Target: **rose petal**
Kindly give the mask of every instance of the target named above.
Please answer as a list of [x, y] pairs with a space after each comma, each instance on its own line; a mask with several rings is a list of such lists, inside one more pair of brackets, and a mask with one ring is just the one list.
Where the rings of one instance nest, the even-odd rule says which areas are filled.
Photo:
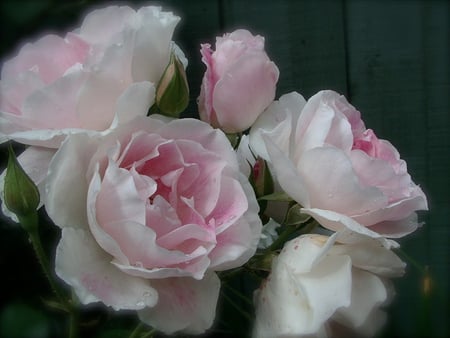
[[120, 124], [124, 124], [130, 121], [137, 116], [146, 116], [154, 101], [155, 91], [155, 86], [151, 83], [145, 80], [144, 82], [134, 83], [130, 85], [118, 99], [116, 107], [116, 115], [110, 128], [114, 128]]
[[220, 280], [214, 273], [206, 274], [202, 280], [196, 280], [189, 278], [173, 278], [157, 281], [153, 281], [152, 285], [158, 290], [159, 298], [157, 305], [152, 308], [148, 308], [138, 311], [139, 316], [142, 321], [152, 326], [156, 327], [164, 333], [169, 334], [182, 330], [187, 333], [196, 334], [202, 333], [211, 326], [215, 317], [215, 310], [220, 288]]
[[90, 236], [88, 232], [81, 229], [63, 228], [61, 239], [57, 248], [56, 257], [56, 274], [67, 283], [73, 287], [80, 301], [84, 304], [101, 301], [107, 305], [112, 307], [116, 310], [125, 309], [139, 310], [149, 306], [154, 306], [158, 300], [158, 294], [152, 286], [146, 280], [125, 274], [110, 263], [111, 258], [104, 252], [100, 249], [94, 239]]
[[372, 312], [374, 308], [379, 307], [387, 298], [386, 288], [380, 278], [373, 274], [357, 269], [353, 269], [352, 274], [352, 289], [351, 302], [350, 306], [338, 309], [334, 317], [334, 319], [347, 326], [356, 327], [363, 325]]
[[74, 227], [87, 228], [88, 224], [86, 209], [88, 185], [85, 175], [89, 164], [89, 160], [96, 148], [98, 140], [93, 137], [87, 137], [81, 134], [77, 134], [69, 138], [54, 156], [49, 167], [46, 186], [46, 193], [43, 197], [47, 212], [55, 224], [61, 227]]
[[171, 39], [175, 28], [180, 18], [168, 12], [162, 12], [160, 7], [142, 7], [137, 11], [136, 20], [142, 24], [142, 27], [136, 31], [131, 70], [134, 81], [143, 81], [147, 80], [157, 84], [159, 81], [163, 72], [169, 61], [169, 56], [171, 49]]
[[277, 146], [283, 153], [287, 155], [291, 153], [290, 136], [291, 132], [293, 132], [293, 126], [295, 126], [300, 115], [301, 110], [307, 101], [299, 94], [294, 92], [282, 96], [279, 100], [272, 103], [258, 118], [253, 125], [250, 131], [250, 144], [253, 151], [260, 156], [269, 161], [269, 155], [266, 148], [264, 140], [262, 138], [262, 134], [267, 135]]
[[[337, 309], [350, 304], [351, 286], [351, 262], [349, 256], [330, 256], [320, 259], [334, 239], [330, 239], [327, 243], [308, 243], [308, 239], [303, 239], [298, 242], [292, 241], [288, 245], [276, 261], [272, 264], [272, 271], [267, 281], [261, 288], [257, 294], [255, 337], [271, 337], [287, 335], [297, 335], [314, 334], [321, 329], [324, 322], [330, 318]], [[298, 265], [296, 271], [291, 270], [291, 266], [286, 265], [285, 260], [293, 261], [299, 254], [306, 257], [308, 261], [316, 261], [315, 265], [304, 264], [306, 270], [302, 271]], [[308, 244], [310, 248], [316, 247], [309, 255], [303, 250], [296, 250]]]
[[[275, 85], [278, 79], [279, 72], [274, 63], [270, 61], [265, 54], [251, 54], [239, 59], [220, 79], [216, 84], [213, 95], [213, 105], [214, 109], [217, 113], [217, 119], [218, 123], [223, 130], [230, 133], [237, 132], [247, 129], [254, 123], [256, 119], [273, 100], [275, 96]], [[245, 90], [246, 95], [241, 94]]]

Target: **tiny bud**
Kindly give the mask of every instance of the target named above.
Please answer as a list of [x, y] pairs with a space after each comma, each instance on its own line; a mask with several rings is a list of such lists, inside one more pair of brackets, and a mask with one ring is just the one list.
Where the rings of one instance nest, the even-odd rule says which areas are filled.
[[172, 117], [178, 117], [181, 112], [186, 108], [189, 102], [189, 88], [184, 67], [182, 63], [174, 53], [172, 52], [169, 63], [161, 78], [156, 91], [156, 103], [160, 112], [164, 115]]
[[255, 191], [257, 197], [259, 197], [271, 194], [274, 190], [274, 186], [272, 177], [266, 161], [258, 156], [252, 170], [250, 177], [250, 181]]
[[[274, 185], [272, 177], [266, 161], [258, 156], [250, 174], [249, 180], [255, 192], [256, 197], [259, 198], [263, 196], [269, 195], [274, 192]], [[261, 216], [267, 207], [267, 200], [258, 199], [258, 202], [260, 209]]]
[[13, 151], [11, 145], [9, 148], [9, 154], [6, 174], [4, 181], [4, 200], [6, 207], [20, 218], [25, 217], [33, 213], [35, 213], [38, 207], [40, 199], [39, 192], [36, 186], [20, 165]]

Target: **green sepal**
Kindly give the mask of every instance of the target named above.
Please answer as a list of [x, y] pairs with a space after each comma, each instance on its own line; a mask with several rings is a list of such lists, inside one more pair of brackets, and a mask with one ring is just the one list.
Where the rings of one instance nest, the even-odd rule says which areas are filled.
[[185, 110], [189, 102], [189, 88], [186, 75], [185, 70], [183, 65], [176, 55], [172, 52], [169, 63], [164, 72], [159, 82], [156, 92], [156, 103], [160, 114], [171, 117], [178, 117], [181, 112]]
[[290, 207], [287, 213], [284, 225], [289, 226], [294, 226], [302, 224], [307, 222], [311, 217], [310, 215], [302, 213], [301, 210], [302, 206], [298, 204], [294, 204], [294, 205]]
[[7, 208], [12, 212], [16, 214], [19, 219], [23, 218], [26, 219], [35, 214], [40, 202], [40, 198], [38, 188], [31, 179], [25, 172], [18, 161], [10, 145], [8, 150], [9, 154], [7, 168], [4, 183], [4, 201]]

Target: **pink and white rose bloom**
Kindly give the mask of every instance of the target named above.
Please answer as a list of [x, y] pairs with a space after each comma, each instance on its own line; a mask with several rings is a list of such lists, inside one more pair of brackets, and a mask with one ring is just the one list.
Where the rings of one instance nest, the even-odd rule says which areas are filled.
[[63, 144], [54, 157], [50, 165], [46, 188], [45, 205], [50, 218], [63, 229], [56, 256], [56, 271], [61, 278], [72, 286], [83, 304], [99, 301], [116, 309], [130, 309], [137, 310], [141, 320], [166, 333], [182, 330], [193, 333], [201, 333], [212, 325], [221, 282], [214, 272], [241, 266], [255, 253], [261, 230], [257, 201], [248, 180], [240, 171], [235, 153], [225, 135], [202, 121], [191, 119], [171, 120], [152, 117], [138, 117], [129, 123], [119, 126], [109, 134], [88, 137], [82, 134], [71, 135]]
[[210, 44], [201, 44], [202, 59], [207, 67], [202, 83], [199, 99], [199, 110], [200, 118], [215, 127], [223, 129], [226, 133], [234, 133], [243, 131], [250, 127], [263, 111], [274, 99], [279, 73], [277, 66], [270, 60], [264, 49], [264, 38], [260, 36], [253, 36], [249, 31], [241, 29], [216, 38], [216, 50], [212, 51]]
[[371, 129], [366, 129], [359, 112], [342, 96], [332, 91], [320, 91], [306, 102], [300, 94], [294, 92], [283, 96], [269, 107], [256, 121], [250, 132], [250, 145], [255, 153], [269, 161], [276, 179], [284, 191], [303, 207], [302, 212], [311, 215], [322, 225], [330, 230], [337, 231], [345, 229], [373, 237], [385, 237], [398, 238], [414, 231], [419, 226], [415, 210], [427, 210], [427, 200], [419, 186], [415, 185], [407, 171], [406, 163], [400, 157], [398, 152], [388, 141], [378, 139]]
[[18, 55], [4, 63], [1, 74], [0, 91], [0, 102], [1, 140], [11, 139], [26, 144], [57, 148], [66, 135], [83, 130], [103, 131], [111, 127], [115, 119], [115, 123], [131, 120], [134, 116], [145, 116], [153, 101], [155, 88], [169, 60], [172, 47], [172, 34], [180, 18], [169, 12], [164, 12], [158, 7], [144, 7], [136, 11], [127, 6], [111, 6], [90, 12], [79, 28], [67, 34], [64, 38], [54, 35], [46, 35], [35, 42], [25, 44], [20, 50]]
[[[56, 35], [47, 35], [32, 43], [25, 44], [17, 55], [3, 64], [0, 83], [0, 143], [10, 140], [39, 147], [30, 147], [18, 157], [23, 167], [42, 191], [49, 161], [56, 150], [67, 135], [88, 130], [97, 131], [106, 131], [137, 116], [145, 116], [154, 101], [155, 88], [169, 60], [172, 48], [187, 63], [182, 53], [171, 41], [172, 35], [179, 18], [168, 12], [164, 12], [158, 7], [143, 7], [137, 11], [125, 6], [112, 6], [96, 10], [88, 14], [79, 28], [69, 33], [63, 38]], [[3, 207], [3, 212], [10, 217], [14, 217]]]
[[343, 337], [354, 336], [372, 336], [381, 328], [385, 321], [385, 314], [380, 307], [389, 301], [393, 295], [388, 278], [403, 276], [405, 265], [392, 251], [385, 248], [378, 240], [367, 237], [354, 244], [336, 244], [336, 238], [339, 232], [330, 237], [319, 235], [304, 235], [287, 242], [280, 254], [273, 262], [271, 273], [267, 279], [255, 293], [256, 311], [256, 319], [254, 329], [254, 338], [295, 337], [319, 337], [336, 336], [336, 327], [342, 332], [342, 328], [346, 328], [347, 332]]

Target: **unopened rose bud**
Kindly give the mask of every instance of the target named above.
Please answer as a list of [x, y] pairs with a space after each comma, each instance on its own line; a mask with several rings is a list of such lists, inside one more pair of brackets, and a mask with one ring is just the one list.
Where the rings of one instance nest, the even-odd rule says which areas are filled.
[[162, 76], [157, 88], [156, 95], [156, 103], [159, 109], [160, 113], [167, 116], [176, 117], [186, 108], [189, 102], [189, 88], [184, 67], [182, 63], [174, 53], [172, 53], [169, 63]]
[[4, 201], [6, 206], [9, 210], [17, 215], [19, 219], [36, 212], [40, 199], [39, 192], [35, 184], [25, 172], [19, 163], [11, 147], [9, 147], [9, 155], [7, 169], [4, 181]]
[[272, 177], [269, 169], [265, 160], [259, 157], [258, 157], [252, 169], [250, 177], [250, 181], [254, 188], [257, 197], [261, 197], [273, 193], [274, 190]]

